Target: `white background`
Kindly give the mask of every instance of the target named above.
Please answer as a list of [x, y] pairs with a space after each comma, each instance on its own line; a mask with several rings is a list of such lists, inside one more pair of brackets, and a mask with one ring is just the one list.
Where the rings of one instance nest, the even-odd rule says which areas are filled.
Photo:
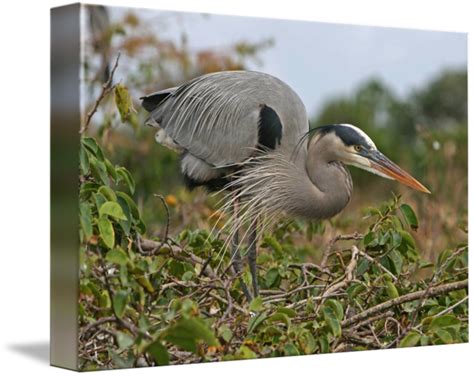
[[[0, 155], [1, 170], [0, 191], [0, 289], [0, 371], [3, 375], [26, 374], [64, 374], [70, 372], [48, 366], [49, 305], [49, 7], [64, 5], [63, 1], [12, 1], [2, 3], [1, 20], [0, 112], [1, 116]], [[107, 5], [152, 7], [161, 9], [194, 11], [345, 23], [470, 32], [474, 30], [474, 10], [470, 8], [470, 0], [430, 1], [415, 0], [299, 1], [236, 1], [185, 0], [123, 1], [102, 1]], [[114, 375], [130, 374], [149, 375], [156, 374], [176, 376], [194, 374], [221, 375], [225, 372], [256, 375], [281, 374], [338, 375], [343, 373], [371, 375], [447, 375], [455, 373], [472, 374], [474, 350], [472, 345], [452, 345], [423, 348], [311, 356], [252, 361], [226, 362], [211, 364], [114, 371]], [[473, 109], [473, 41], [469, 40], [470, 81], [470, 114]]]

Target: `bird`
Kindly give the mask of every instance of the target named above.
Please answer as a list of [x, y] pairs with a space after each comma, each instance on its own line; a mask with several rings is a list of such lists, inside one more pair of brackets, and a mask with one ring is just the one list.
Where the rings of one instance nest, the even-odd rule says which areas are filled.
[[[204, 186], [210, 191], [226, 191], [224, 207], [232, 212], [231, 223], [234, 223], [228, 243], [231, 247], [231, 264], [234, 273], [242, 272], [242, 258], [238, 251], [240, 227], [247, 223], [248, 250], [247, 257], [252, 280], [253, 296], [241, 278], [242, 290], [249, 301], [259, 295], [256, 259], [259, 222], [269, 223], [280, 216], [318, 220], [331, 218], [342, 211], [349, 203], [353, 189], [352, 178], [346, 166], [351, 165], [388, 179], [394, 179], [418, 191], [431, 193], [426, 187], [380, 152], [373, 141], [362, 129], [350, 124], [332, 124], [311, 128], [303, 101], [290, 86], [278, 78], [266, 73], [242, 70], [216, 72], [197, 77], [178, 86], [158, 91], [141, 97], [143, 107], [149, 114], [145, 124], [156, 128], [155, 141], [181, 154], [180, 167], [186, 185], [190, 188]], [[260, 233], [266, 227], [260, 225]]]

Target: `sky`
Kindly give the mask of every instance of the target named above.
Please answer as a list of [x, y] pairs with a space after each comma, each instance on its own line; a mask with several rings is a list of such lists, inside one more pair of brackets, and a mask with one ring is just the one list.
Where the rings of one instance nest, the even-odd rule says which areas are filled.
[[[249, 69], [263, 71], [281, 79], [290, 85], [301, 97], [310, 115], [314, 115], [323, 105], [326, 100], [334, 96], [351, 93], [365, 80], [372, 77], [380, 78], [400, 96], [406, 95], [429, 80], [446, 68], [467, 68], [467, 34], [461, 33], [430, 31], [323, 23], [303, 21], [294, 21], [232, 16], [206, 15], [195, 13], [174, 13], [149, 10], [140, 10], [136, 13], [153, 24], [154, 19], [168, 19], [165, 32], [161, 26], [159, 32], [168, 38], [179, 40], [183, 31], [187, 33], [189, 48], [196, 49], [229, 46], [238, 41], [257, 42], [270, 38], [274, 40], [274, 45], [258, 54], [263, 65], [248, 64]], [[117, 8], [112, 14], [117, 17], [124, 11]]]

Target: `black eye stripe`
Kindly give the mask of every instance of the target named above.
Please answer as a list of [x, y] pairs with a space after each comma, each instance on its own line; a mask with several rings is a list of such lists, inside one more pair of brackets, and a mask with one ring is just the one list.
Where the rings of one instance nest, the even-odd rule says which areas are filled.
[[362, 135], [351, 127], [346, 126], [342, 125], [327, 125], [317, 128], [317, 131], [325, 134], [333, 132], [341, 139], [346, 146], [353, 146], [358, 145], [370, 150], [370, 146]]

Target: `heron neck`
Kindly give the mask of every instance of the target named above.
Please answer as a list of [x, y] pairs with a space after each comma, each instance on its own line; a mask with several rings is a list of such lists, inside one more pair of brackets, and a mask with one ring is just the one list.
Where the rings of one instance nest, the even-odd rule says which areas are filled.
[[306, 161], [305, 182], [301, 186], [301, 192], [306, 198], [306, 206], [300, 209], [302, 216], [309, 218], [329, 218], [342, 211], [349, 202], [352, 192], [352, 180], [350, 174], [344, 165], [340, 162], [336, 161], [332, 158], [330, 150], [327, 150], [323, 142], [321, 141], [309, 146]]

